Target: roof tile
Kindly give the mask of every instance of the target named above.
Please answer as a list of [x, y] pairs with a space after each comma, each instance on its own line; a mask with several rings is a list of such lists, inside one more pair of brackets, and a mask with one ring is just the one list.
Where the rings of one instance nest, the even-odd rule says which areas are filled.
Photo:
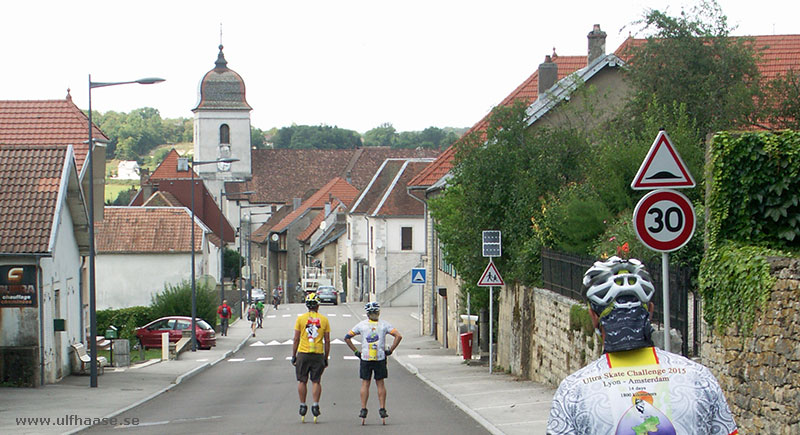
[[[95, 224], [96, 247], [97, 253], [173, 253], [190, 252], [191, 228], [191, 213], [184, 207], [106, 207], [104, 220]], [[203, 228], [195, 222], [195, 250], [200, 252], [202, 244]]]

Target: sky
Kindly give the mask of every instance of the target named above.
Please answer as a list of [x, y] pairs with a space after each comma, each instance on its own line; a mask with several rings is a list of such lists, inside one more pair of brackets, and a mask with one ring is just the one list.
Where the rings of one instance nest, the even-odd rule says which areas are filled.
[[[398, 131], [415, 131], [430, 127], [471, 127], [536, 70], [553, 48], [560, 55], [586, 55], [588, 34], [596, 23], [607, 33], [606, 52], [613, 52], [629, 34], [642, 37], [641, 27], [634, 24], [649, 9], [665, 10], [674, 16], [698, 2], [648, 0], [573, 1], [569, 2], [526, 0], [415, 0], [393, 1], [329, 0], [251, 1], [233, 0], [45, 1], [29, 0], [4, 3], [0, 26], [3, 66], [0, 70], [0, 100], [64, 99], [68, 90], [80, 109], [88, 108], [88, 77], [97, 82], [129, 81], [145, 77], [161, 77], [167, 81], [152, 86], [128, 85], [93, 89], [93, 110], [127, 112], [140, 107], [156, 107], [163, 118], [191, 118], [197, 101], [199, 80], [214, 66], [221, 38], [228, 66], [245, 80], [247, 101], [252, 106], [251, 125], [264, 130], [292, 125], [329, 125], [363, 132], [388, 122]], [[736, 35], [800, 34], [800, 3], [796, 0], [717, 0]]]

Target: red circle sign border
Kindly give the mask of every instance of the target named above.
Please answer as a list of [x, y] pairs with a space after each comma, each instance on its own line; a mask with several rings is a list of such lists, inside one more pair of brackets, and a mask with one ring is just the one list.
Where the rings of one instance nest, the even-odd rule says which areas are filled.
[[[648, 193], [640, 200], [635, 209], [633, 219], [635, 233], [641, 242], [651, 249], [661, 252], [671, 252], [681, 248], [691, 239], [695, 229], [696, 219], [693, 206], [686, 196], [677, 191], [666, 189], [659, 189]], [[671, 201], [680, 207], [686, 218], [686, 224], [682, 230], [675, 239], [665, 242], [657, 240], [651, 236], [646, 230], [645, 223], [646, 212], [652, 204], [663, 200]], [[641, 209], [643, 212], [639, 213]]]

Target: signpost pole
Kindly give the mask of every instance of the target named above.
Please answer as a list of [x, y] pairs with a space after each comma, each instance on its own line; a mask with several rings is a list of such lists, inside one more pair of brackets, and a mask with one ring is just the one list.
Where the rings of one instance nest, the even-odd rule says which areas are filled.
[[489, 335], [488, 339], [489, 343], [489, 373], [491, 374], [493, 371], [493, 288], [491, 285], [489, 288]]
[[423, 334], [423, 309], [422, 304], [423, 306], [423, 301], [424, 285], [420, 283], [419, 290], [419, 326], [420, 336], [424, 335]]
[[662, 287], [663, 307], [664, 329], [664, 350], [670, 353], [670, 322], [669, 283], [669, 252], [662, 252]]

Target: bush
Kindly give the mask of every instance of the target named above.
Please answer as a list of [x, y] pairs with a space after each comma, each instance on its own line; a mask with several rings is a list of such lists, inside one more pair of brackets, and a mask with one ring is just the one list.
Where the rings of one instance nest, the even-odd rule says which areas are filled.
[[[153, 296], [151, 304], [152, 316], [151, 320], [166, 316], [191, 316], [192, 298], [191, 283], [186, 280], [177, 285], [166, 284], [163, 291]], [[196, 295], [197, 317], [202, 319], [209, 323], [212, 327], [216, 326], [217, 320], [216, 310], [217, 308], [215, 291], [200, 282], [196, 282]]]
[[156, 318], [152, 313], [151, 307], [136, 306], [116, 310], [110, 309], [97, 311], [96, 316], [98, 335], [104, 335], [109, 326], [112, 325], [118, 329], [117, 334], [119, 339], [127, 339], [134, 343], [136, 342], [135, 329], [148, 323]]

